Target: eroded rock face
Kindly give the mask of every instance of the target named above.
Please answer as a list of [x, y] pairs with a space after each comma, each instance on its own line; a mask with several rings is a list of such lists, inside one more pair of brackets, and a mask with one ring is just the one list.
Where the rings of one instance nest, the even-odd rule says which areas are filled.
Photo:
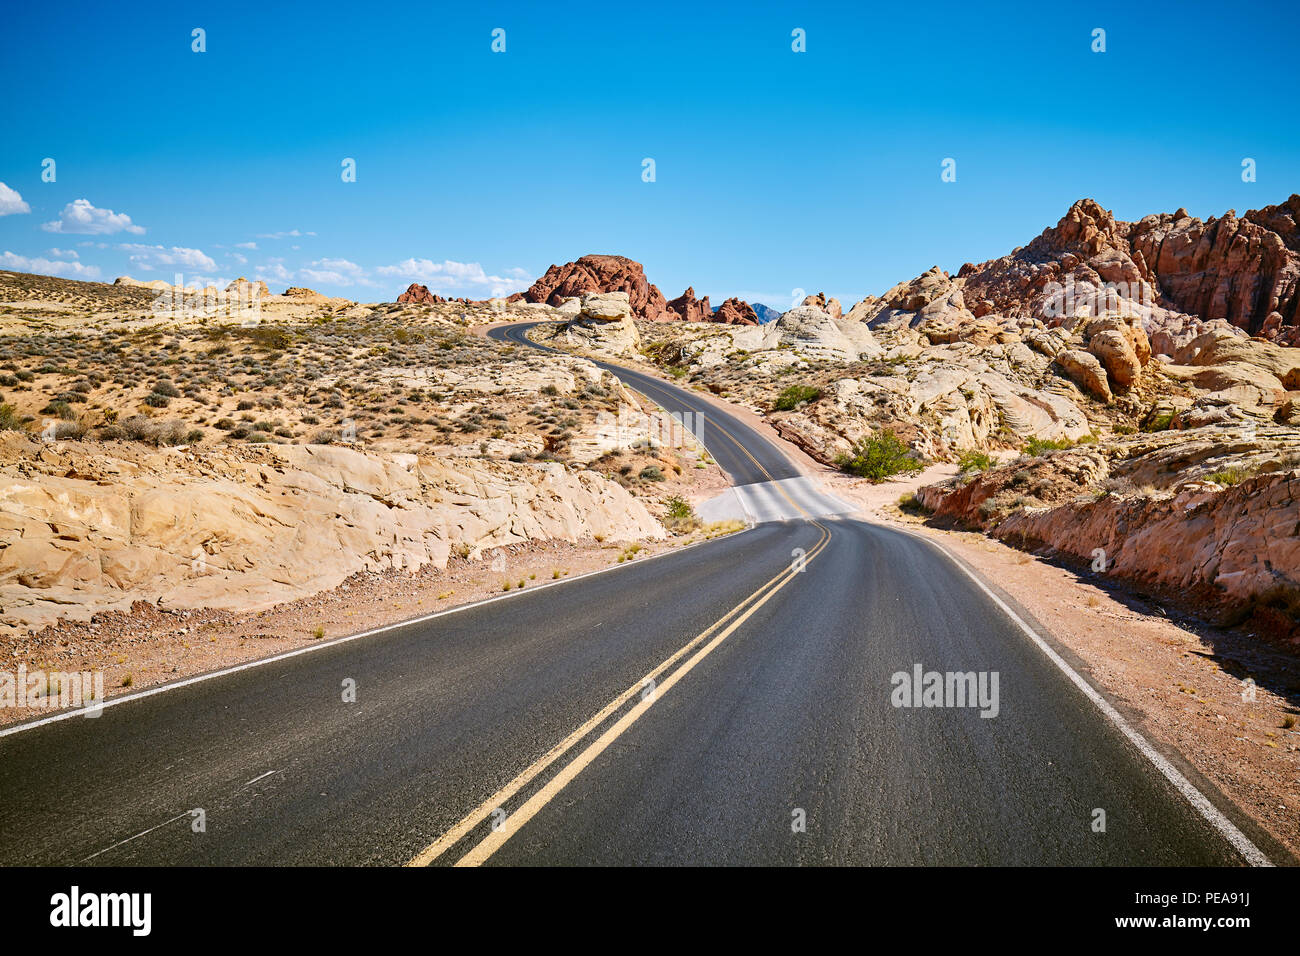
[[745, 301], [733, 297], [724, 301], [710, 319], [715, 322], [732, 325], [760, 325], [757, 314]]
[[83, 620], [100, 609], [127, 610], [136, 599], [171, 607], [260, 608], [332, 588], [357, 571], [444, 565], [453, 546], [464, 546], [473, 556], [486, 548], [548, 538], [572, 541], [597, 534], [616, 540], [663, 536], [662, 526], [623, 488], [590, 471], [571, 472], [558, 464], [517, 464], [459, 460], [453, 466], [439, 459], [320, 445], [272, 445], [191, 453], [180, 449], [158, 451], [131, 444], [70, 443], [61, 451], [12, 432], [0, 438], [0, 598], [6, 625], [39, 626], [63, 616]]
[[528, 302], [544, 302], [558, 307], [566, 298], [599, 293], [623, 292], [628, 295], [633, 315], [638, 319], [660, 321], [677, 317], [668, 310], [668, 304], [660, 290], [648, 281], [641, 264], [625, 257], [613, 255], [586, 255], [573, 262], [562, 265], [553, 265], [522, 296]]
[[[1009, 543], [1030, 549], [1050, 548], [1083, 564], [1096, 562], [1099, 548], [1108, 574], [1204, 605], [1230, 619], [1249, 613], [1262, 615], [1286, 634], [1300, 631], [1300, 537], [1293, 533], [1300, 522], [1300, 476], [1285, 463], [1296, 461], [1298, 439], [1294, 431], [1269, 426], [1264, 429], [1228, 420], [1184, 432], [1134, 436], [1108, 449], [1077, 449], [1019, 461], [967, 478], [921, 488], [917, 498], [940, 515], [958, 517]], [[1252, 476], [1226, 488], [1213, 479], [1234, 468]]]
[[841, 305], [838, 299], [832, 297], [828, 299], [824, 293], [819, 292], [814, 295], [807, 295], [801, 304], [815, 308], [825, 312], [835, 318], [841, 318], [843, 314]]
[[713, 313], [707, 295], [701, 300], [696, 299], [693, 287], [688, 287], [681, 296], [667, 303], [668, 309], [675, 313], [683, 321], [696, 322], [711, 321]]
[[1105, 369], [1107, 378], [1118, 390], [1129, 390], [1136, 384], [1142, 368], [1128, 340], [1120, 331], [1107, 329], [1096, 333], [1089, 338], [1088, 351], [1097, 358]]
[[254, 282], [241, 277], [227, 285], [225, 291], [231, 294], [240, 295], [247, 299], [266, 297], [271, 294], [265, 281], [259, 280]]
[[623, 357], [634, 354], [641, 341], [634, 319], [629, 295], [624, 292], [590, 294], [582, 297], [578, 314], [575, 320], [562, 327], [560, 334], [566, 344], [616, 357]]
[[424, 304], [438, 304], [447, 301], [442, 297], [434, 294], [423, 284], [411, 283], [405, 292], [398, 296], [396, 302], [401, 303]]
[[1300, 207], [1300, 195], [1294, 195], [1284, 204], [1250, 212], [1239, 220], [1232, 211], [1204, 221], [1181, 213], [1148, 216], [1132, 226], [1129, 243], [1135, 258], [1141, 256], [1158, 282], [1162, 296], [1176, 309], [1211, 319], [1223, 319], [1254, 334], [1260, 332], [1271, 312], [1278, 314], [1273, 327], [1296, 326], [1300, 307], [1300, 249], [1296, 237], [1296, 217]]
[[1017, 252], [977, 265], [965, 264], [959, 274], [975, 315], [997, 314], [1072, 325], [1078, 316], [1099, 316], [1109, 312], [1138, 315], [1152, 336], [1165, 331], [1178, 338], [1190, 324], [1220, 320], [1253, 334], [1264, 333], [1283, 342], [1300, 341], [1300, 232], [1296, 224], [1300, 209], [1300, 195], [1293, 195], [1286, 203], [1246, 213], [1240, 220], [1231, 209], [1223, 216], [1202, 221], [1181, 209], [1172, 214], [1150, 215], [1135, 223], [1119, 221], [1092, 199], [1077, 201], [1058, 223]]
[[1071, 380], [1085, 392], [1109, 405], [1113, 398], [1106, 372], [1098, 358], [1089, 352], [1073, 348], [1059, 352], [1053, 359]]

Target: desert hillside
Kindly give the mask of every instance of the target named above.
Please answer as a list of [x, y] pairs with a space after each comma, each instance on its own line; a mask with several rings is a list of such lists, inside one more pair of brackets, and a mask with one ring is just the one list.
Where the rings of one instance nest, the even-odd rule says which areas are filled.
[[1288, 640], [1300, 633], [1300, 556], [1293, 531], [1300, 517], [1292, 492], [1300, 456], [1300, 354], [1297, 309], [1300, 274], [1300, 194], [1277, 206], [1201, 221], [1180, 210], [1123, 223], [1093, 200], [1079, 200], [1056, 225], [1007, 255], [949, 273], [937, 267], [845, 309], [819, 293], [764, 326], [657, 320], [655, 291], [636, 298], [645, 281], [639, 268], [620, 263], [604, 289], [584, 260], [555, 268], [527, 297], [545, 299], [556, 277], [569, 282], [561, 290], [624, 295], [631, 314], [584, 310], [570, 298], [564, 324], [534, 331], [534, 337], [573, 352], [647, 364], [679, 382], [747, 406], [817, 460], [877, 482], [939, 461], [958, 465], [959, 476], [920, 491], [913, 505], [1046, 554], [1092, 566], [1138, 586], [1193, 603], [1220, 621], [1250, 620]]
[[707, 453], [615, 378], [583, 358], [540, 355], [472, 335], [469, 328], [511, 316], [484, 303], [364, 305], [299, 289], [258, 297], [255, 320], [222, 308], [157, 309], [172, 290], [123, 279], [112, 285], [0, 272], [0, 333], [5, 358], [0, 364], [0, 605], [6, 632], [27, 634], [61, 621], [88, 621], [101, 612], [127, 612], [139, 602], [160, 608], [256, 610], [330, 590], [357, 574], [468, 562], [492, 577], [494, 555], [535, 542], [652, 542], [694, 531], [689, 503], [723, 482]]

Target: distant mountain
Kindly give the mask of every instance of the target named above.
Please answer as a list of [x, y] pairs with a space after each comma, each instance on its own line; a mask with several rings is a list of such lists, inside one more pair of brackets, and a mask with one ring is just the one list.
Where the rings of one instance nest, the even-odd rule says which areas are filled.
[[757, 315], [760, 323], [765, 323], [776, 320], [782, 314], [780, 311], [767, 306], [761, 303], [752, 303], [751, 307]]

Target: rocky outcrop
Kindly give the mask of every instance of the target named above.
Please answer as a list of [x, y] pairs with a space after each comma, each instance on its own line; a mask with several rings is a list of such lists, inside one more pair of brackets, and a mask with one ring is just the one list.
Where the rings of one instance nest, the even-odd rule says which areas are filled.
[[667, 308], [683, 321], [696, 322], [710, 321], [713, 316], [713, 311], [710, 305], [708, 295], [701, 300], [696, 299], [693, 287], [688, 287], [681, 296], [667, 303]]
[[439, 304], [447, 302], [444, 298], [431, 292], [424, 284], [411, 283], [405, 291], [399, 295], [396, 301], [402, 304]]
[[128, 609], [136, 599], [174, 608], [260, 608], [332, 588], [357, 571], [444, 566], [453, 549], [474, 556], [489, 548], [541, 539], [575, 540], [596, 535], [619, 540], [663, 536], [662, 526], [623, 488], [590, 471], [572, 472], [557, 463], [515, 464], [458, 459], [453, 466], [437, 458], [318, 445], [268, 445], [197, 453], [176, 449], [156, 452], [134, 444], [69, 443], [55, 448], [12, 432], [0, 435], [0, 599], [6, 625], [37, 627], [63, 617], [85, 620], [97, 610]]
[[559, 329], [558, 336], [560, 343], [587, 351], [592, 351], [616, 357], [624, 357], [634, 354], [641, 341], [634, 319], [629, 295], [625, 291], [587, 295], [581, 298], [580, 309], [576, 318]]
[[[1261, 433], [1237, 423], [1236, 427], [1206, 427], [1191, 432], [1135, 437], [1106, 450], [1088, 448], [1050, 454], [920, 489], [918, 499], [939, 516], [956, 517], [1016, 546], [1038, 550], [1047, 549], [1097, 569], [1104, 562], [1104, 573], [1201, 606], [1230, 622], [1250, 613], [1290, 635], [1300, 630], [1300, 539], [1293, 532], [1300, 523], [1300, 477], [1285, 464], [1298, 458], [1295, 433], [1273, 428]], [[1223, 474], [1239, 482], [1223, 487]]]
[[733, 297], [724, 301], [713, 314], [710, 320], [715, 322], [732, 325], [760, 325], [759, 318], [749, 304], [738, 298]]
[[841, 318], [843, 314], [841, 305], [838, 299], [826, 297], [824, 293], [819, 292], [813, 295], [807, 295], [801, 304], [815, 308], [827, 313], [834, 318]]
[[525, 300], [559, 306], [566, 298], [600, 293], [621, 292], [628, 294], [633, 316], [637, 319], [659, 321], [675, 318], [668, 308], [668, 304], [660, 290], [648, 281], [641, 264], [625, 257], [613, 255], [587, 255], [563, 265], [553, 265], [522, 295]]
[[1247, 213], [1239, 220], [1233, 211], [1203, 221], [1180, 210], [1174, 214], [1150, 215], [1132, 226], [1129, 242], [1133, 257], [1145, 263], [1158, 283], [1161, 295], [1176, 309], [1208, 319], [1223, 319], [1254, 334], [1260, 332], [1271, 314], [1275, 313], [1274, 330], [1300, 323], [1300, 253], [1296, 238], [1296, 217], [1300, 209], [1300, 195], [1295, 195], [1285, 204]]
[[1189, 324], [1221, 320], [1246, 331], [1287, 342], [1300, 341], [1300, 235], [1300, 195], [1293, 195], [1286, 203], [1246, 213], [1240, 220], [1231, 209], [1223, 216], [1202, 221], [1181, 209], [1171, 214], [1150, 215], [1137, 222], [1121, 222], [1092, 199], [1078, 200], [1058, 223], [1012, 254], [980, 264], [963, 266], [958, 274], [973, 312], [1072, 324], [1080, 318], [1117, 314], [1137, 315], [1151, 334], [1166, 332], [1177, 338]]
[[261, 280], [254, 282], [241, 277], [228, 284], [225, 290], [228, 294], [240, 295], [244, 298], [249, 299], [267, 297], [271, 294], [265, 281]]

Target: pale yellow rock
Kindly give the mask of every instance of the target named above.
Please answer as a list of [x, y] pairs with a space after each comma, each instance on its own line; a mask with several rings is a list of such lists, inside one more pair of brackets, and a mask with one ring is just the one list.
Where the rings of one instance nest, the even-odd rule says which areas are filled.
[[[475, 556], [490, 548], [548, 539], [574, 541], [598, 535], [613, 541], [663, 538], [664, 528], [627, 490], [591, 471], [570, 471], [558, 463], [520, 464], [373, 452], [333, 445], [276, 445], [190, 454], [174, 449], [161, 452], [129, 444], [66, 443], [61, 450], [38, 444], [15, 432], [0, 434], [0, 601], [6, 626], [35, 627], [63, 617], [86, 619], [97, 610], [129, 608], [136, 599], [171, 607], [259, 608], [333, 588], [355, 572], [445, 565], [453, 546]], [[38, 457], [47, 474], [32, 474], [31, 464]]]

